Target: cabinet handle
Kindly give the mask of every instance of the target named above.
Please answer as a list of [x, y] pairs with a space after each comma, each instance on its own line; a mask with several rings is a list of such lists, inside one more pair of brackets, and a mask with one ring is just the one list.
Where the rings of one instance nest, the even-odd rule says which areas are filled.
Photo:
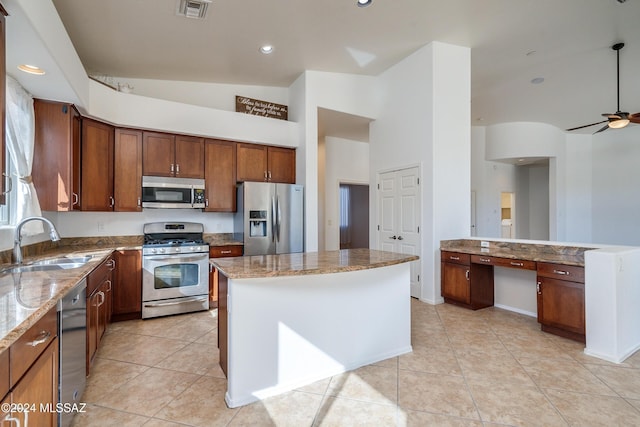
[[553, 272], [554, 274], [563, 275], [568, 275], [571, 274], [567, 271], [562, 270], [558, 270], [554, 269]]
[[230, 250], [221, 250], [221, 252], [219, 253], [224, 254], [231, 254], [232, 251]]
[[170, 164], [170, 173], [173, 174], [174, 172], [174, 164]]
[[271, 181], [272, 177], [271, 171], [268, 171], [268, 180]]
[[264, 171], [264, 180], [267, 181], [267, 171]]
[[521, 267], [525, 265], [521, 262], [515, 262], [513, 261], [509, 263], [513, 266]]
[[11, 192], [12, 190], [12, 177], [9, 175], [5, 173], [3, 173], [2, 176], [8, 178], [8, 188], [6, 191], [2, 192], [2, 195], [5, 195]]
[[397, 236], [396, 237], [395, 235], [388, 238], [395, 240], [397, 239]]
[[206, 199], [205, 200], [205, 207], [209, 207], [209, 202], [208, 198]]
[[106, 299], [104, 292], [100, 291], [99, 291], [97, 295], [100, 296], [101, 301], [97, 304], [97, 308], [98, 307], [102, 306]]
[[76, 193], [72, 193], [72, 206], [74, 205], [78, 205], [79, 203], [79, 195]]
[[542, 282], [538, 281], [536, 286], [536, 290], [538, 295], [541, 295], [541, 283]]
[[178, 175], [179, 175], [180, 171], [180, 169], [179, 164], [176, 164], [176, 169], [175, 167], [176, 171], [175, 174]]
[[113, 196], [109, 196], [109, 200], [110, 204], [109, 207], [113, 208], [115, 205], [115, 200]]
[[110, 270], [114, 270], [116, 267], [116, 263], [115, 259], [111, 258], [113, 259], [108, 260], [106, 264], [109, 268]]
[[[2, 421], [6, 421], [12, 424], [15, 422], [15, 423], [17, 427], [21, 427], [20, 421], [18, 418], [12, 417], [11, 418], [10, 413], [8, 413]], [[25, 421], [27, 418], [28, 412], [26, 412], [24, 413], [25, 417]]]
[[402, 236], [398, 236], [397, 239], [399, 240], [403, 240], [403, 237]]
[[137, 206], [141, 206], [141, 199], [139, 196], [137, 199]]
[[37, 337], [37, 338], [26, 344], [35, 347], [46, 342], [49, 338], [51, 336], [51, 332], [46, 330], [44, 330], [40, 332], [40, 333]]
[[470, 270], [466, 270], [465, 273], [466, 280], [469, 281], [470, 279]]
[[487, 258], [480, 258], [478, 259], [482, 262], [491, 262], [491, 259]]
[[111, 291], [112, 289], [112, 284], [111, 280], [107, 280], [106, 283], [108, 283], [108, 287], [107, 291]]
[[460, 260], [460, 257], [458, 256], [450, 256], [450, 259], [453, 260]]

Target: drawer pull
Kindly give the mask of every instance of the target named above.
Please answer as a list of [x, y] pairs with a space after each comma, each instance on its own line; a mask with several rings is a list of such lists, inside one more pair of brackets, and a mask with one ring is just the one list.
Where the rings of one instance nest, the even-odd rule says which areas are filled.
[[233, 252], [230, 250], [221, 250], [221, 252], [219, 253], [224, 254], [230, 254]]
[[542, 282], [538, 281], [536, 287], [537, 294], [541, 295], [542, 291], [541, 293], [541, 283]]
[[521, 262], [515, 262], [513, 261], [509, 263], [513, 266], [521, 267], [525, 265]]
[[51, 334], [51, 332], [46, 330], [43, 330], [38, 336], [35, 340], [31, 341], [26, 344], [29, 345], [33, 347], [35, 347], [46, 342], [50, 338]]
[[482, 262], [491, 262], [491, 259], [487, 258], [480, 258], [479, 260]]
[[568, 275], [571, 274], [567, 271], [562, 270], [558, 270], [554, 269], [553, 272], [554, 274], [563, 275]]
[[465, 273], [466, 280], [469, 281], [470, 279], [470, 270], [466, 270]]
[[[8, 413], [2, 421], [6, 421], [12, 424], [15, 423], [17, 427], [21, 427], [20, 421], [18, 418], [12, 417], [11, 418], [10, 413]], [[27, 420], [28, 412], [25, 412], [24, 415], [25, 420]]]
[[460, 260], [460, 257], [458, 256], [450, 256], [450, 259], [453, 260]]

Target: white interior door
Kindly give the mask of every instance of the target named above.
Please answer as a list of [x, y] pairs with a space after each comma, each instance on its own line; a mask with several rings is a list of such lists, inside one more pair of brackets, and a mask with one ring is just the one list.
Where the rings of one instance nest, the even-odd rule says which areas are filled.
[[[380, 250], [395, 252], [420, 256], [421, 251], [420, 232], [420, 210], [421, 212], [419, 181], [419, 167], [415, 167], [396, 171], [388, 172], [379, 175], [379, 234], [378, 238]], [[420, 299], [421, 295], [420, 277], [421, 263], [419, 259], [411, 263], [411, 295]]]

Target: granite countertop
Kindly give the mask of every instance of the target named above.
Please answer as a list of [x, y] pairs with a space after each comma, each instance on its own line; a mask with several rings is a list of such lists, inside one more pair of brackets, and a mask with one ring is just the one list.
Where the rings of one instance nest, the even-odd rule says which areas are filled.
[[548, 244], [517, 242], [511, 242], [483, 240], [489, 242], [489, 248], [480, 247], [481, 240], [469, 239], [458, 239], [456, 240], [442, 240], [440, 246], [441, 250], [477, 255], [541, 262], [545, 262], [584, 267], [584, 252], [596, 248], [590, 247], [582, 247], [558, 244]]
[[[61, 298], [105, 259], [108, 255], [112, 253], [112, 249], [104, 249], [96, 250], [91, 250], [58, 251], [37, 259], [44, 259], [63, 255], [76, 256], [92, 255], [92, 259], [79, 268], [15, 273], [5, 272], [0, 274], [0, 352], [4, 351], [28, 329], [50, 310], [55, 307]], [[35, 259], [25, 259], [26, 265]]]
[[367, 249], [348, 249], [348, 250], [271, 255], [218, 258], [211, 259], [210, 263], [220, 270], [222, 274], [232, 279], [259, 278], [298, 275], [325, 274], [354, 271], [383, 267], [418, 260], [417, 256]]

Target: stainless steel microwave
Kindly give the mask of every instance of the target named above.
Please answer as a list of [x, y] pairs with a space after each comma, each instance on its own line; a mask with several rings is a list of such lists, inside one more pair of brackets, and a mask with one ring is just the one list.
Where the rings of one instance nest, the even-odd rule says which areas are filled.
[[205, 179], [176, 178], [152, 176], [142, 176], [142, 208], [205, 208]]

